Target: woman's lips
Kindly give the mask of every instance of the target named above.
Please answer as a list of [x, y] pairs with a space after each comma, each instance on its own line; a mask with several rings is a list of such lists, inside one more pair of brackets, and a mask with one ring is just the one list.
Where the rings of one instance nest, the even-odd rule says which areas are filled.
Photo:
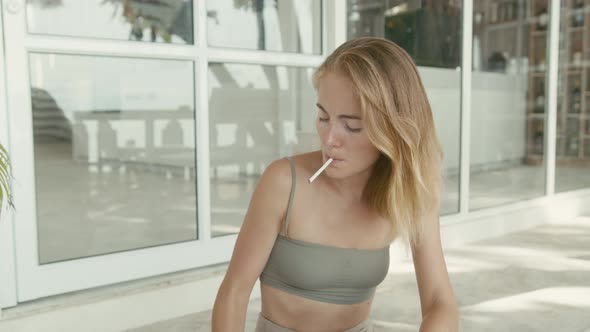
[[337, 165], [338, 164], [343, 162], [343, 160], [342, 159], [338, 159], [333, 157], [327, 156], [325, 161], [324, 162], [328, 160], [330, 158], [334, 159], [333, 160], [330, 164], [329, 166]]

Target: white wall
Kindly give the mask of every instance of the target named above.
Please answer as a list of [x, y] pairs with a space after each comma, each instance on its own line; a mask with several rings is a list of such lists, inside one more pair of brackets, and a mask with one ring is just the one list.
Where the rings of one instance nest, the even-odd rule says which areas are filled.
[[[523, 158], [525, 154], [525, 137], [526, 129], [525, 114], [527, 82], [525, 74], [507, 74], [480, 72], [473, 72], [472, 80], [471, 149], [471, 166], [480, 168], [499, 163], [517, 161]], [[418, 68], [429, 98], [437, 131], [444, 151], [446, 167], [450, 172], [456, 172], [459, 166], [460, 154], [459, 136], [460, 130], [460, 70], [420, 67]]]

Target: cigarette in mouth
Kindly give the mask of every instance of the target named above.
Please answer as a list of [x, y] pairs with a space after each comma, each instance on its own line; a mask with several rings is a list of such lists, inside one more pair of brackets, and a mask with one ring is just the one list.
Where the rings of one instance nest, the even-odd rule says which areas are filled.
[[319, 176], [319, 175], [333, 160], [334, 159], [330, 158], [318, 169], [314, 175], [309, 178], [308, 182], [311, 183], [314, 181], [317, 176]]

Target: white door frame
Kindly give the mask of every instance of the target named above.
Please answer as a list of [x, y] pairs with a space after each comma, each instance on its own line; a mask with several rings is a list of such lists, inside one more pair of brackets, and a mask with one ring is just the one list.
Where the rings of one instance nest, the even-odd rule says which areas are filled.
[[[0, 202], [0, 271], [4, 271], [0, 275], [0, 309], [16, 305], [17, 301], [16, 286], [14, 236], [13, 217], [12, 210], [8, 208], [5, 203], [4, 207]], [[5, 77], [4, 41], [3, 26], [3, 8], [0, 1], [0, 142], [10, 154], [11, 148], [9, 139], [8, 124], [7, 99]]]

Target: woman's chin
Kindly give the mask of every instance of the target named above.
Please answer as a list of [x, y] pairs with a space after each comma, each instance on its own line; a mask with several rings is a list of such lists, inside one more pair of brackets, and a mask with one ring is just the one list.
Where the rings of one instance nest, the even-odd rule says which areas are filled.
[[345, 177], [340, 170], [328, 167], [325, 171], [325, 175], [330, 178], [333, 179], [337, 179]]

